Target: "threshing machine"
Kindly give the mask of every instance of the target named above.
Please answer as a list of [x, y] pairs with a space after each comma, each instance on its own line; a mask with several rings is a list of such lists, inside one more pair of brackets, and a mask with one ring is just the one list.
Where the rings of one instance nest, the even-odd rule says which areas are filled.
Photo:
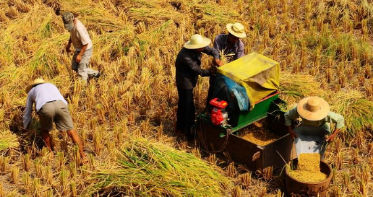
[[[215, 81], [213, 93], [208, 112], [198, 116], [195, 127], [198, 139], [205, 150], [214, 153], [221, 153], [229, 157], [234, 161], [244, 165], [249, 169], [253, 171], [268, 171], [276, 173], [281, 171], [285, 163], [292, 159], [291, 151], [293, 147], [293, 142], [284, 125], [284, 113], [281, 109], [281, 105], [284, 103], [279, 97], [279, 64], [273, 60], [257, 53], [252, 53], [218, 68], [218, 74]], [[246, 139], [243, 135], [250, 133], [252, 129], [262, 129], [262, 135], [273, 135], [277, 137], [267, 144], [259, 144], [254, 141]]]

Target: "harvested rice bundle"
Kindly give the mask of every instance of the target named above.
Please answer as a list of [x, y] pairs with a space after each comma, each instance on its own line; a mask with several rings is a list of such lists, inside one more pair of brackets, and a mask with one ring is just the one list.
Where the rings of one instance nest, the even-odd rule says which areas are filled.
[[6, 131], [0, 131], [0, 151], [10, 148], [14, 148], [19, 146], [19, 143], [17, 138], [16, 135], [15, 135], [8, 130], [4, 130]]
[[226, 187], [230, 185], [230, 181], [225, 177], [207, 164], [193, 155], [182, 151], [176, 150], [162, 143], [157, 142], [153, 139], [149, 139], [133, 137], [120, 147], [117, 154], [118, 160], [112, 165], [103, 164], [98, 171], [93, 173], [91, 179], [86, 179], [87, 183], [93, 183], [85, 190], [84, 194], [89, 196], [99, 192], [102, 195], [109, 195], [114, 193], [118, 195], [139, 196], [225, 196], [223, 184]]

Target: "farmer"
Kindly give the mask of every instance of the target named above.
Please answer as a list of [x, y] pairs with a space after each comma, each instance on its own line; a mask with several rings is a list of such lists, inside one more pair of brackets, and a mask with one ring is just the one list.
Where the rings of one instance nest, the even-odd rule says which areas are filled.
[[[285, 113], [285, 124], [290, 134], [293, 139], [298, 137], [292, 128], [292, 120], [296, 120], [300, 117], [302, 118], [301, 125], [313, 126], [320, 127], [328, 131], [330, 133], [326, 137], [326, 142], [331, 142], [337, 135], [342, 127], [344, 127], [344, 118], [339, 114], [330, 111], [329, 104], [323, 99], [319, 97], [306, 97], [299, 102], [297, 106]], [[335, 123], [335, 129], [332, 133], [330, 130], [330, 124], [331, 122]]]
[[35, 79], [33, 83], [26, 87], [26, 93], [28, 93], [25, 112], [24, 111], [23, 122], [24, 128], [27, 129], [31, 121], [31, 118], [33, 105], [35, 102], [35, 108], [40, 120], [42, 138], [49, 149], [53, 152], [53, 146], [52, 139], [50, 136], [49, 131], [53, 129], [53, 122], [55, 123], [58, 130], [61, 131], [67, 131], [68, 136], [71, 138], [74, 143], [78, 144], [81, 157], [83, 162], [85, 162], [86, 158], [83, 150], [83, 146], [79, 136], [74, 129], [72, 119], [69, 112], [66, 100], [63, 97], [55, 85], [46, 82], [42, 79]]
[[221, 34], [217, 36], [216, 37], [214, 41], [214, 48], [223, 53], [227, 58], [228, 62], [234, 61], [235, 60], [243, 56], [244, 56], [244, 45], [242, 41], [239, 39], [247, 37], [246, 36], [246, 34], [244, 30], [244, 26], [240, 23], [236, 23], [232, 24], [230, 23], [226, 25], [227, 31], [228, 29], [228, 34]]
[[93, 50], [92, 46], [92, 42], [86, 29], [84, 25], [69, 12], [62, 13], [62, 18], [64, 23], [64, 27], [70, 32], [70, 37], [68, 43], [65, 50], [69, 53], [70, 52], [71, 42], [75, 49], [75, 51], [72, 60], [72, 69], [77, 72], [81, 77], [83, 81], [87, 81], [88, 77], [93, 78], [91, 77], [97, 78], [101, 75], [99, 72], [88, 67]]
[[[244, 45], [240, 38], [245, 38], [246, 34], [244, 30], [244, 26], [240, 23], [230, 23], [226, 25], [228, 32], [227, 34], [221, 34], [217, 36], [215, 38], [213, 46], [226, 57], [228, 63], [237, 59], [243, 56], [244, 56]], [[215, 81], [215, 75], [212, 75], [209, 80], [209, 87], [207, 101], [207, 106], [212, 97]]]
[[217, 72], [215, 66], [207, 70], [201, 69], [201, 59], [202, 53], [209, 55], [214, 57], [214, 62], [219, 66], [223, 65], [221, 64], [219, 52], [215, 49], [207, 46], [211, 43], [211, 39], [205, 38], [198, 34], [194, 34], [196, 35], [191, 36], [190, 40], [184, 44], [184, 47], [180, 51], [176, 59], [176, 82], [179, 100], [178, 103], [177, 117], [176, 134], [185, 134], [189, 139], [193, 138], [190, 131], [194, 123], [195, 119], [195, 108], [193, 94], [193, 89], [196, 85], [198, 77], [198, 75], [203, 76], [210, 76], [211, 74]]

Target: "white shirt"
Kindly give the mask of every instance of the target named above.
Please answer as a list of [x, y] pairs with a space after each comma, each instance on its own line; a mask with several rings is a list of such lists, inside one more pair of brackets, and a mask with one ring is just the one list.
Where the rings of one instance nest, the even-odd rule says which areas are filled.
[[27, 127], [31, 120], [32, 107], [34, 102], [35, 102], [35, 108], [37, 112], [41, 109], [44, 104], [50, 101], [59, 100], [63, 101], [67, 106], [67, 102], [63, 97], [59, 91], [56, 86], [50, 83], [45, 83], [43, 84], [39, 84], [34, 87], [29, 91], [26, 104], [26, 108], [24, 112], [23, 121], [24, 128], [28, 128]]
[[80, 51], [83, 46], [88, 44], [86, 51], [87, 50], [91, 48], [92, 48], [92, 42], [90, 38], [87, 30], [83, 24], [78, 19], [74, 19], [76, 20], [76, 23], [73, 28], [70, 32], [71, 38], [72, 43], [75, 49], [75, 50]]

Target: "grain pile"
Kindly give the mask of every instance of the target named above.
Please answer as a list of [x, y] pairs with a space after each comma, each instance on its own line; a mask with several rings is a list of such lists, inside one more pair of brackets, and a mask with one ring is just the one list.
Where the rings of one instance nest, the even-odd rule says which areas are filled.
[[267, 129], [263, 123], [264, 122], [257, 122], [247, 127], [243, 130], [243, 131], [240, 136], [244, 139], [249, 141], [257, 145], [264, 146], [265, 146], [277, 140], [280, 136]]
[[304, 153], [299, 155], [298, 162], [298, 168], [295, 170], [290, 170], [289, 175], [299, 181], [311, 183], [320, 182], [326, 179], [327, 175], [321, 172], [320, 171], [320, 154], [316, 153]]

